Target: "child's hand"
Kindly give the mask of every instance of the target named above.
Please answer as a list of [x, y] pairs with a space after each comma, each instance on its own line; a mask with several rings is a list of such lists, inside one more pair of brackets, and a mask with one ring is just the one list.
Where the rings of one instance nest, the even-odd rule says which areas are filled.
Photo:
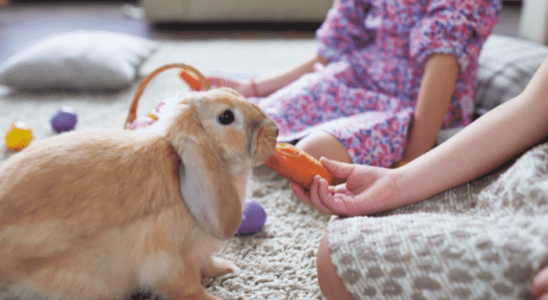
[[212, 86], [217, 88], [222, 87], [226, 87], [234, 89], [245, 97], [253, 97], [253, 92], [249, 81], [242, 81], [229, 78], [222, 76], [208, 76], [207, 79]]
[[344, 179], [346, 182], [336, 186], [328, 186], [327, 182], [319, 176], [315, 177], [310, 193], [295, 184], [290, 185], [296, 196], [304, 202], [315, 207], [321, 212], [334, 215], [349, 216], [367, 215], [395, 208], [405, 204], [398, 201], [398, 192], [394, 179], [393, 170], [382, 168], [342, 163], [322, 158], [321, 161], [334, 178]]

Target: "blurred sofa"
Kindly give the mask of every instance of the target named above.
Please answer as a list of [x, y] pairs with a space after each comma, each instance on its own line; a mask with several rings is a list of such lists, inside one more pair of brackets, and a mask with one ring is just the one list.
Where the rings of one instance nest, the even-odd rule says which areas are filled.
[[320, 22], [324, 20], [328, 10], [333, 4], [333, 0], [278, 0], [274, 1], [266, 0], [155, 0], [141, 0], [140, 3], [145, 11], [148, 20], [152, 22]]

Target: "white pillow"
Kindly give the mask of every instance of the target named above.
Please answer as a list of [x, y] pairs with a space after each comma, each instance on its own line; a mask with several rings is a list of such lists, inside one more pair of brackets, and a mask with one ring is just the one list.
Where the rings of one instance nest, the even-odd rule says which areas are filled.
[[44, 40], [27, 50], [13, 56], [0, 66], [0, 84], [19, 90], [53, 88], [85, 90], [101, 90], [118, 89], [131, 83], [136, 78], [136, 69], [142, 62], [156, 47], [156, 43], [145, 39], [124, 34], [99, 31], [78, 31], [55, 35]]

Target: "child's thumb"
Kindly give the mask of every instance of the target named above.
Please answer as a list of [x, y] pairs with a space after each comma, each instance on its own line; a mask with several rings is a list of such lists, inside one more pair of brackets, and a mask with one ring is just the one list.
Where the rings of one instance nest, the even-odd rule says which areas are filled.
[[320, 157], [320, 161], [333, 177], [338, 178], [345, 179], [351, 174], [355, 167], [355, 165], [336, 161], [328, 159], [324, 157]]

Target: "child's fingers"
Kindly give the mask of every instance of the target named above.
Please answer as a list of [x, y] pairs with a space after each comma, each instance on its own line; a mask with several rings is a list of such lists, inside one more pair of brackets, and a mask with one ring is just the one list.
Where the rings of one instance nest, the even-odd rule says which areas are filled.
[[320, 191], [319, 194], [322, 195], [321, 199], [324, 205], [331, 211], [333, 215], [346, 216], [352, 216], [359, 215], [360, 213], [355, 205], [355, 195], [354, 195], [344, 187], [344, 184], [336, 187], [329, 187], [325, 181], [320, 187]]
[[328, 159], [324, 157], [320, 157], [320, 161], [333, 177], [337, 178], [346, 179], [351, 174], [355, 167], [355, 165], [336, 161]]
[[305, 190], [301, 187], [294, 183], [290, 183], [290, 187], [294, 193], [300, 200], [306, 204], [313, 206], [309, 194], [305, 192]]
[[361, 214], [353, 204], [354, 202], [354, 197], [347, 194], [340, 193], [335, 195], [334, 194], [332, 201], [329, 205], [333, 212], [338, 215], [347, 217], [361, 215]]
[[333, 202], [333, 190], [329, 185], [325, 179], [321, 178], [319, 181], [318, 186], [318, 193], [319, 199], [325, 207], [329, 210], [331, 214], [335, 214], [333, 208], [332, 209], [331, 205]]
[[229, 87], [231, 86], [230, 81], [228, 78], [220, 76], [208, 76], [210, 77], [206, 77], [209, 83], [214, 86], [217, 87], [222, 87], [224, 86]]
[[333, 214], [330, 208], [327, 207], [320, 199], [319, 191], [319, 187], [320, 183], [319, 182], [321, 177], [318, 175], [316, 175], [313, 182], [310, 193], [310, 198], [313, 205], [319, 211], [326, 214]]
[[221, 87], [222, 85], [222, 81], [220, 79], [216, 78], [207, 78], [209, 83], [213, 86], [216, 87]]

